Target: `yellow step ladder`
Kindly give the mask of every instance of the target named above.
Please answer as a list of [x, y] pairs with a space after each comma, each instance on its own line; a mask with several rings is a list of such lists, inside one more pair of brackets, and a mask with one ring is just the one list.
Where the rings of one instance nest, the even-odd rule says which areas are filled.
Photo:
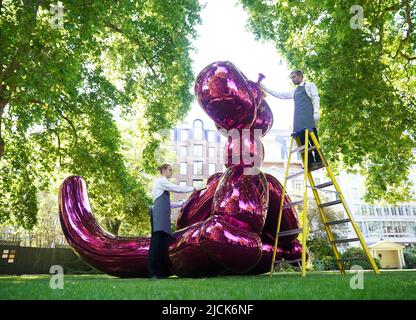
[[[343, 194], [327, 161], [324, 156], [320, 145], [314, 132], [306, 129], [305, 132], [305, 144], [301, 146], [300, 139], [292, 134], [290, 144], [287, 164], [286, 168], [282, 195], [278, 217], [278, 223], [276, 233], [272, 262], [270, 272], [270, 276], [272, 276], [275, 266], [278, 241], [278, 237], [290, 234], [292, 230], [280, 232], [280, 228], [283, 209], [298, 206], [302, 206], [302, 228], [294, 231], [302, 233], [302, 255], [301, 259], [302, 270], [301, 275], [306, 277], [306, 254], [307, 226], [307, 199], [308, 187], [312, 190], [313, 195], [317, 205], [319, 214], [322, 221], [339, 269], [341, 274], [345, 274], [345, 262], [351, 259], [342, 259], [336, 244], [359, 241], [367, 259], [375, 273], [378, 274], [379, 270], [371, 255], [359, 228], [354, 219], [347, 205]], [[284, 205], [284, 201], [286, 192], [287, 181], [299, 175], [304, 175], [304, 185], [303, 200]], [[333, 225], [350, 223], [356, 235], [354, 238], [340, 239], [335, 239], [331, 228]], [[343, 204], [342, 205], [348, 218], [332, 221], [328, 221], [324, 208], [339, 204]], [[293, 153], [301, 153], [303, 162], [303, 170], [299, 172], [289, 175], [290, 160]], [[339, 199], [330, 202], [322, 203], [318, 190], [325, 191], [324, 188], [334, 186]], [[326, 168], [330, 181], [316, 185], [311, 172], [322, 168]], [[309, 152], [316, 150], [322, 160], [322, 166], [309, 170], [308, 165]], [[292, 151], [293, 143], [295, 139], [299, 147]], [[310, 137], [313, 143], [310, 147], [309, 145]]]

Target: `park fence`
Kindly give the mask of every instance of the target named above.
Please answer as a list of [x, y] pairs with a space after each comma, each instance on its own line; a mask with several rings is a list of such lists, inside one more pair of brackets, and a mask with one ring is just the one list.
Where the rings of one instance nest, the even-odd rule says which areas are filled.
[[48, 248], [26, 247], [22, 247], [17, 243], [4, 241], [0, 241], [0, 252], [1, 256], [0, 263], [0, 274], [5, 275], [43, 274], [50, 274], [51, 266], [56, 265], [62, 266], [65, 274], [89, 274], [100, 273], [83, 262], [77, 254], [70, 248]]

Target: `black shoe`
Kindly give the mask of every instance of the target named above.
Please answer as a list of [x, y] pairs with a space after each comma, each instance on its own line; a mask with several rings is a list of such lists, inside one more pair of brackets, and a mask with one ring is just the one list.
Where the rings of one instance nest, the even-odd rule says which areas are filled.
[[321, 162], [315, 162], [308, 165], [308, 171], [312, 171], [317, 170], [324, 167], [323, 163]]

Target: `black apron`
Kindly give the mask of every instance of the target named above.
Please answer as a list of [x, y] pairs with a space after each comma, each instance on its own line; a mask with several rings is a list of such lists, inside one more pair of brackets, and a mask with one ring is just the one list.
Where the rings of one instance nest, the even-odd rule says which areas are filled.
[[161, 231], [171, 234], [172, 233], [171, 228], [171, 210], [170, 195], [169, 191], [165, 190], [162, 195], [155, 200], [151, 210], [151, 214], [152, 232]]

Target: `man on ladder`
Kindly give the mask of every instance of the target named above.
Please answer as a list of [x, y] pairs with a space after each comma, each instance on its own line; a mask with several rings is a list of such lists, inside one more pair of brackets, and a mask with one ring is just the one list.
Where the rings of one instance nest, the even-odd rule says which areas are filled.
[[[345, 259], [342, 258], [338, 249], [337, 244], [342, 244], [350, 242], [359, 241], [367, 259], [375, 273], [380, 273], [371, 255], [357, 224], [354, 222], [353, 217], [347, 205], [344, 197], [332, 171], [329, 166], [322, 152], [317, 136], [317, 132], [315, 120], [319, 121], [319, 98], [318, 91], [315, 85], [311, 82], [303, 83], [303, 71], [296, 70], [291, 73], [290, 77], [297, 88], [290, 92], [283, 93], [275, 92], [261, 85], [261, 90], [281, 99], [294, 99], [295, 104], [294, 108], [293, 131], [292, 137], [290, 143], [289, 152], [284, 181], [281, 201], [279, 211], [275, 242], [270, 275], [272, 275], [274, 268], [283, 209], [300, 205], [303, 207], [302, 214], [302, 276], [306, 275], [307, 204], [307, 191], [310, 187], [317, 205], [319, 214], [323, 222], [327, 236], [339, 268], [341, 273], [345, 273]], [[299, 175], [304, 175], [304, 185], [303, 200], [288, 204], [284, 204], [286, 193], [287, 180], [295, 177]], [[331, 228], [335, 225], [350, 223], [357, 237], [346, 239], [336, 239]], [[342, 204], [348, 218], [334, 221], [328, 221], [324, 208], [338, 204]], [[304, 169], [300, 172], [293, 174], [289, 176], [289, 172], [291, 153], [298, 152], [302, 154], [303, 165]], [[318, 192], [329, 186], [334, 186], [338, 196], [338, 200], [323, 203]], [[325, 168], [331, 181], [316, 185], [310, 172], [321, 168]], [[293, 142], [294, 138], [298, 145], [298, 149], [292, 150]]]
[[[320, 100], [317, 87], [313, 82], [304, 82], [304, 76], [302, 70], [295, 70], [291, 72], [290, 77], [297, 88], [289, 92], [276, 92], [269, 89], [262, 84], [259, 84], [263, 90], [271, 95], [280, 99], [293, 99], [294, 101], [293, 136], [295, 137], [299, 147], [305, 143], [305, 129], [308, 129], [314, 132], [316, 137], [318, 138], [316, 124], [319, 120], [319, 114]], [[312, 170], [317, 169], [322, 167], [322, 161], [316, 151], [312, 151], [308, 159], [308, 167]]]

